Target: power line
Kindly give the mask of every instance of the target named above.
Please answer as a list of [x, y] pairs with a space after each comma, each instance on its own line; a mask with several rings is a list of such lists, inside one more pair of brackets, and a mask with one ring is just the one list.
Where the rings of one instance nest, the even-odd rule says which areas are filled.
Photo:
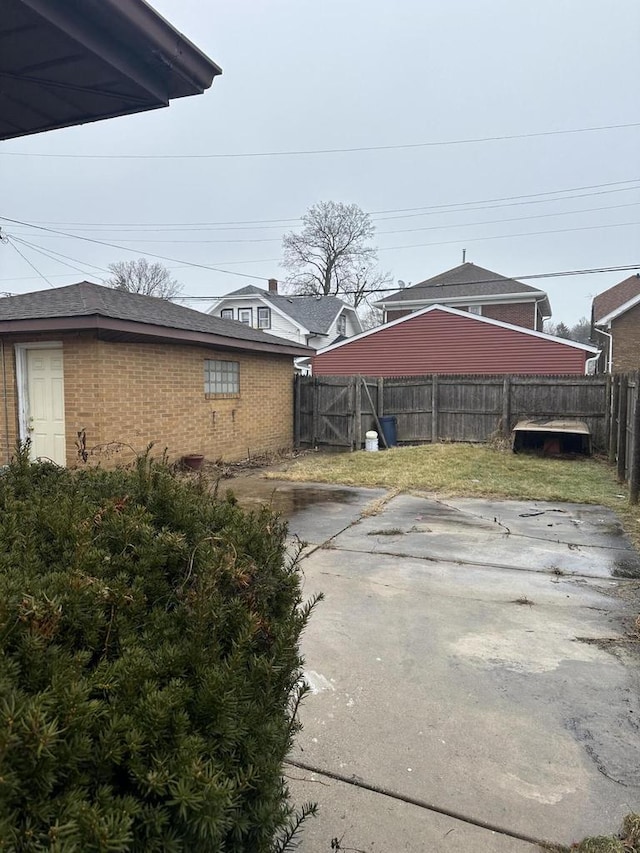
[[54, 287], [53, 283], [23, 254], [13, 240], [9, 236], [8, 238], [9, 242], [13, 248], [20, 256], [38, 275], [41, 278], [51, 287]]
[[[419, 231], [428, 231], [516, 222], [537, 219], [571, 215], [592, 212], [618, 209], [637, 206], [640, 201], [622, 204], [540, 214], [536, 214], [520, 217], [512, 217], [474, 222], [450, 223], [439, 225], [422, 226], [414, 228], [380, 231], [376, 233], [381, 235], [411, 233]], [[253, 244], [258, 243], [281, 243], [281, 238], [263, 238], [257, 239], [251, 238], [187, 240], [183, 239], [150, 239], [138, 237], [134, 238], [120, 238], [120, 242], [127, 243], [162, 244], [175, 243], [187, 245], [239, 243]], [[74, 234], [69, 238], [64, 239], [73, 239], [78, 236]]]
[[64, 154], [37, 152], [1, 152], [8, 156], [35, 157], [63, 159], [133, 160], [206, 160], [318, 155], [365, 152], [415, 149], [475, 144], [493, 142], [598, 132], [639, 127], [640, 122], [625, 123], [514, 134], [507, 134], [492, 136], [384, 145], [318, 149], [204, 154]]
[[[567, 270], [545, 273], [511, 276], [510, 279], [516, 281], [568, 277], [626, 271], [640, 271], [640, 263], [635, 264], [592, 268]], [[340, 290], [338, 296], [365, 293], [371, 293], [398, 292], [398, 286], [383, 288], [351, 290]], [[464, 286], [469, 285], [502, 283], [506, 280], [504, 276], [470, 280], [471, 281], [457, 281], [456, 285]], [[181, 298], [194, 301], [207, 301], [218, 300], [225, 297], [219, 294], [210, 296], [189, 296], [181, 295]], [[309, 294], [280, 294], [292, 299], [309, 297]], [[443, 285], [422, 285], [418, 283], [412, 287], [423, 289], [430, 288], [439, 288]]]
[[[101, 272], [108, 273], [107, 269], [63, 254], [50, 249], [39, 246], [16, 236], [15, 234], [9, 235], [16, 241], [39, 253], [48, 258], [68, 267], [84, 274], [87, 274], [86, 267], [91, 267]], [[83, 269], [75, 264], [83, 265]], [[68, 261], [74, 261], [74, 265]]]
[[61, 236], [74, 237], [79, 240], [118, 249], [123, 251], [132, 252], [136, 254], [144, 254], [150, 257], [181, 264], [188, 266], [211, 270], [225, 274], [238, 276], [260, 281], [264, 281], [266, 277], [262, 277], [235, 271], [231, 271], [205, 264], [178, 259], [149, 252], [141, 252], [135, 249], [113, 243], [79, 235], [75, 235], [38, 225], [33, 225], [23, 221], [0, 216], [0, 220], [16, 224], [35, 228], [39, 230], [60, 235]]
[[[276, 223], [293, 223], [302, 221], [301, 217], [291, 218], [254, 220], [246, 220], [182, 223], [93, 223], [68, 221], [34, 220], [32, 225], [54, 225], [70, 227], [76, 226], [81, 230], [93, 230], [92, 226], [107, 230], [117, 230], [126, 228], [155, 230], [159, 228], [194, 230], [212, 230], [220, 225], [220, 230], [237, 230], [231, 226], [247, 226]], [[599, 189], [606, 187], [617, 187], [628, 184], [640, 184], [640, 178], [637, 178], [534, 193], [450, 203], [438, 205], [370, 211], [369, 215], [373, 217], [385, 214], [406, 213], [421, 211], [428, 213], [464, 207], [468, 210], [474, 209], [468, 206], [484, 205], [499, 206], [516, 206], [511, 204], [499, 205], [493, 203], [500, 202], [511, 202], [522, 199], [535, 199], [548, 196], [570, 193], [580, 193], [584, 190]], [[580, 195], [566, 195], [556, 199], [548, 199], [549, 202], [640, 189], [640, 185], [601, 193], [584, 193]], [[272, 225], [275, 229], [283, 227], [282, 225]], [[476, 207], [475, 209], [491, 209], [491, 208]], [[388, 217], [392, 218], [410, 218], [408, 217]], [[254, 230], [251, 226], [248, 230]]]
[[482, 237], [460, 238], [453, 240], [394, 246], [379, 247], [378, 251], [385, 251], [412, 248], [418, 248], [430, 246], [438, 246], [456, 244], [461, 244], [467, 242], [476, 242], [500, 239], [509, 239], [517, 237], [523, 237], [565, 233], [623, 227], [636, 226], [640, 225], [640, 222], [631, 222], [627, 223], [616, 223], [603, 225], [589, 226], [584, 226], [561, 229], [556, 229], [534, 232], [523, 232], [511, 234], [498, 235], [494, 235]]

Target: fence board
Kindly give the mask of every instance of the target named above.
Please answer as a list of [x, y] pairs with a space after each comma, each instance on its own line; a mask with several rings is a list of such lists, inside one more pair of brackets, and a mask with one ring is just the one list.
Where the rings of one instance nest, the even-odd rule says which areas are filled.
[[[619, 390], [619, 383], [602, 376], [528, 376], [496, 375], [437, 376], [380, 378], [374, 377], [300, 377], [297, 390], [295, 434], [302, 444], [322, 444], [360, 449], [365, 431], [375, 428], [375, 413], [397, 417], [398, 438], [401, 443], [416, 443], [440, 440], [483, 442], [498, 431], [508, 436], [516, 422], [523, 419], [560, 418], [584, 420], [590, 428], [594, 449], [609, 450], [611, 437], [620, 415], [611, 405]], [[636, 383], [631, 380], [624, 398], [630, 418], [635, 410]], [[625, 452], [631, 437], [632, 422], [625, 416]], [[356, 391], [363, 381], [372, 399], [362, 390]], [[359, 410], [359, 425], [354, 421]]]

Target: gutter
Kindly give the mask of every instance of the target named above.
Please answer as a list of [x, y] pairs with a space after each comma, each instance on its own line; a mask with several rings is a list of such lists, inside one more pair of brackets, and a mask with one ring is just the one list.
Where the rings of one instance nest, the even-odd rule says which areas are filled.
[[155, 342], [164, 341], [197, 345], [227, 350], [263, 352], [288, 356], [302, 357], [312, 355], [314, 350], [303, 345], [297, 345], [284, 340], [282, 345], [275, 343], [241, 339], [214, 333], [160, 326], [154, 324], [108, 318], [96, 315], [79, 317], [8, 320], [0, 321], [0, 335], [63, 331], [93, 331], [129, 335]]
[[529, 291], [512, 293], [449, 297], [440, 295], [435, 297], [398, 300], [382, 300], [370, 303], [375, 307], [385, 310], [397, 310], [426, 307], [436, 304], [444, 304], [454, 307], [454, 303], [464, 305], [492, 303], [510, 302], [515, 303], [520, 302], [543, 301], [549, 298], [544, 291]]

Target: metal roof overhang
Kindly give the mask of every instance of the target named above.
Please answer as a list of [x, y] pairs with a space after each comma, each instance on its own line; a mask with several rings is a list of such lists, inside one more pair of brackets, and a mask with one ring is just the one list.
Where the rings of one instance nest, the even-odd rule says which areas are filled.
[[18, 335], [78, 331], [95, 331], [103, 340], [139, 342], [159, 342], [207, 347], [226, 350], [268, 353], [290, 357], [311, 357], [315, 351], [309, 347], [287, 343], [281, 344], [239, 339], [211, 333], [166, 327], [148, 323], [143, 323], [94, 315], [63, 318], [49, 318], [0, 321], [0, 335]]
[[0, 141], [45, 131], [168, 106], [170, 99], [202, 93], [222, 71], [218, 66], [173, 27], [143, 0], [3, 0], [0, 18]]

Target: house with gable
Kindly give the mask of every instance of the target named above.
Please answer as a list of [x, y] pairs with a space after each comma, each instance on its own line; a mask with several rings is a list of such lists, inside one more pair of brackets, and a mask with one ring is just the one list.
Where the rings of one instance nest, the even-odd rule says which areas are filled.
[[[234, 320], [251, 327], [285, 339], [317, 349], [329, 346], [363, 331], [356, 310], [335, 296], [295, 296], [278, 293], [278, 280], [270, 278], [268, 290], [251, 285], [239, 289], [223, 296], [212, 305], [208, 313], [223, 319]], [[305, 369], [307, 361], [297, 361], [298, 369]]]
[[598, 365], [599, 372], [613, 373], [626, 372], [640, 369], [640, 274], [635, 274], [597, 295], [593, 300], [591, 321], [592, 331], [592, 339], [602, 350]]
[[454, 268], [396, 292], [373, 303], [378, 308], [384, 311], [384, 321], [389, 322], [434, 305], [440, 305], [509, 324], [541, 332], [545, 321], [551, 317], [551, 307], [546, 292], [516, 280], [485, 269], [470, 262], [466, 262]]
[[47, 458], [60, 465], [76, 465], [94, 457], [103, 464], [111, 464], [136, 452], [142, 452], [152, 442], [172, 460], [193, 453], [232, 461], [253, 453], [271, 452], [293, 445], [293, 394], [294, 358], [311, 356], [314, 352], [302, 345], [154, 297], [122, 291], [86, 281], [67, 286], [0, 298], [0, 392], [3, 414], [0, 425], [0, 452], [3, 463], [9, 461], [18, 441], [29, 439], [32, 458]]

